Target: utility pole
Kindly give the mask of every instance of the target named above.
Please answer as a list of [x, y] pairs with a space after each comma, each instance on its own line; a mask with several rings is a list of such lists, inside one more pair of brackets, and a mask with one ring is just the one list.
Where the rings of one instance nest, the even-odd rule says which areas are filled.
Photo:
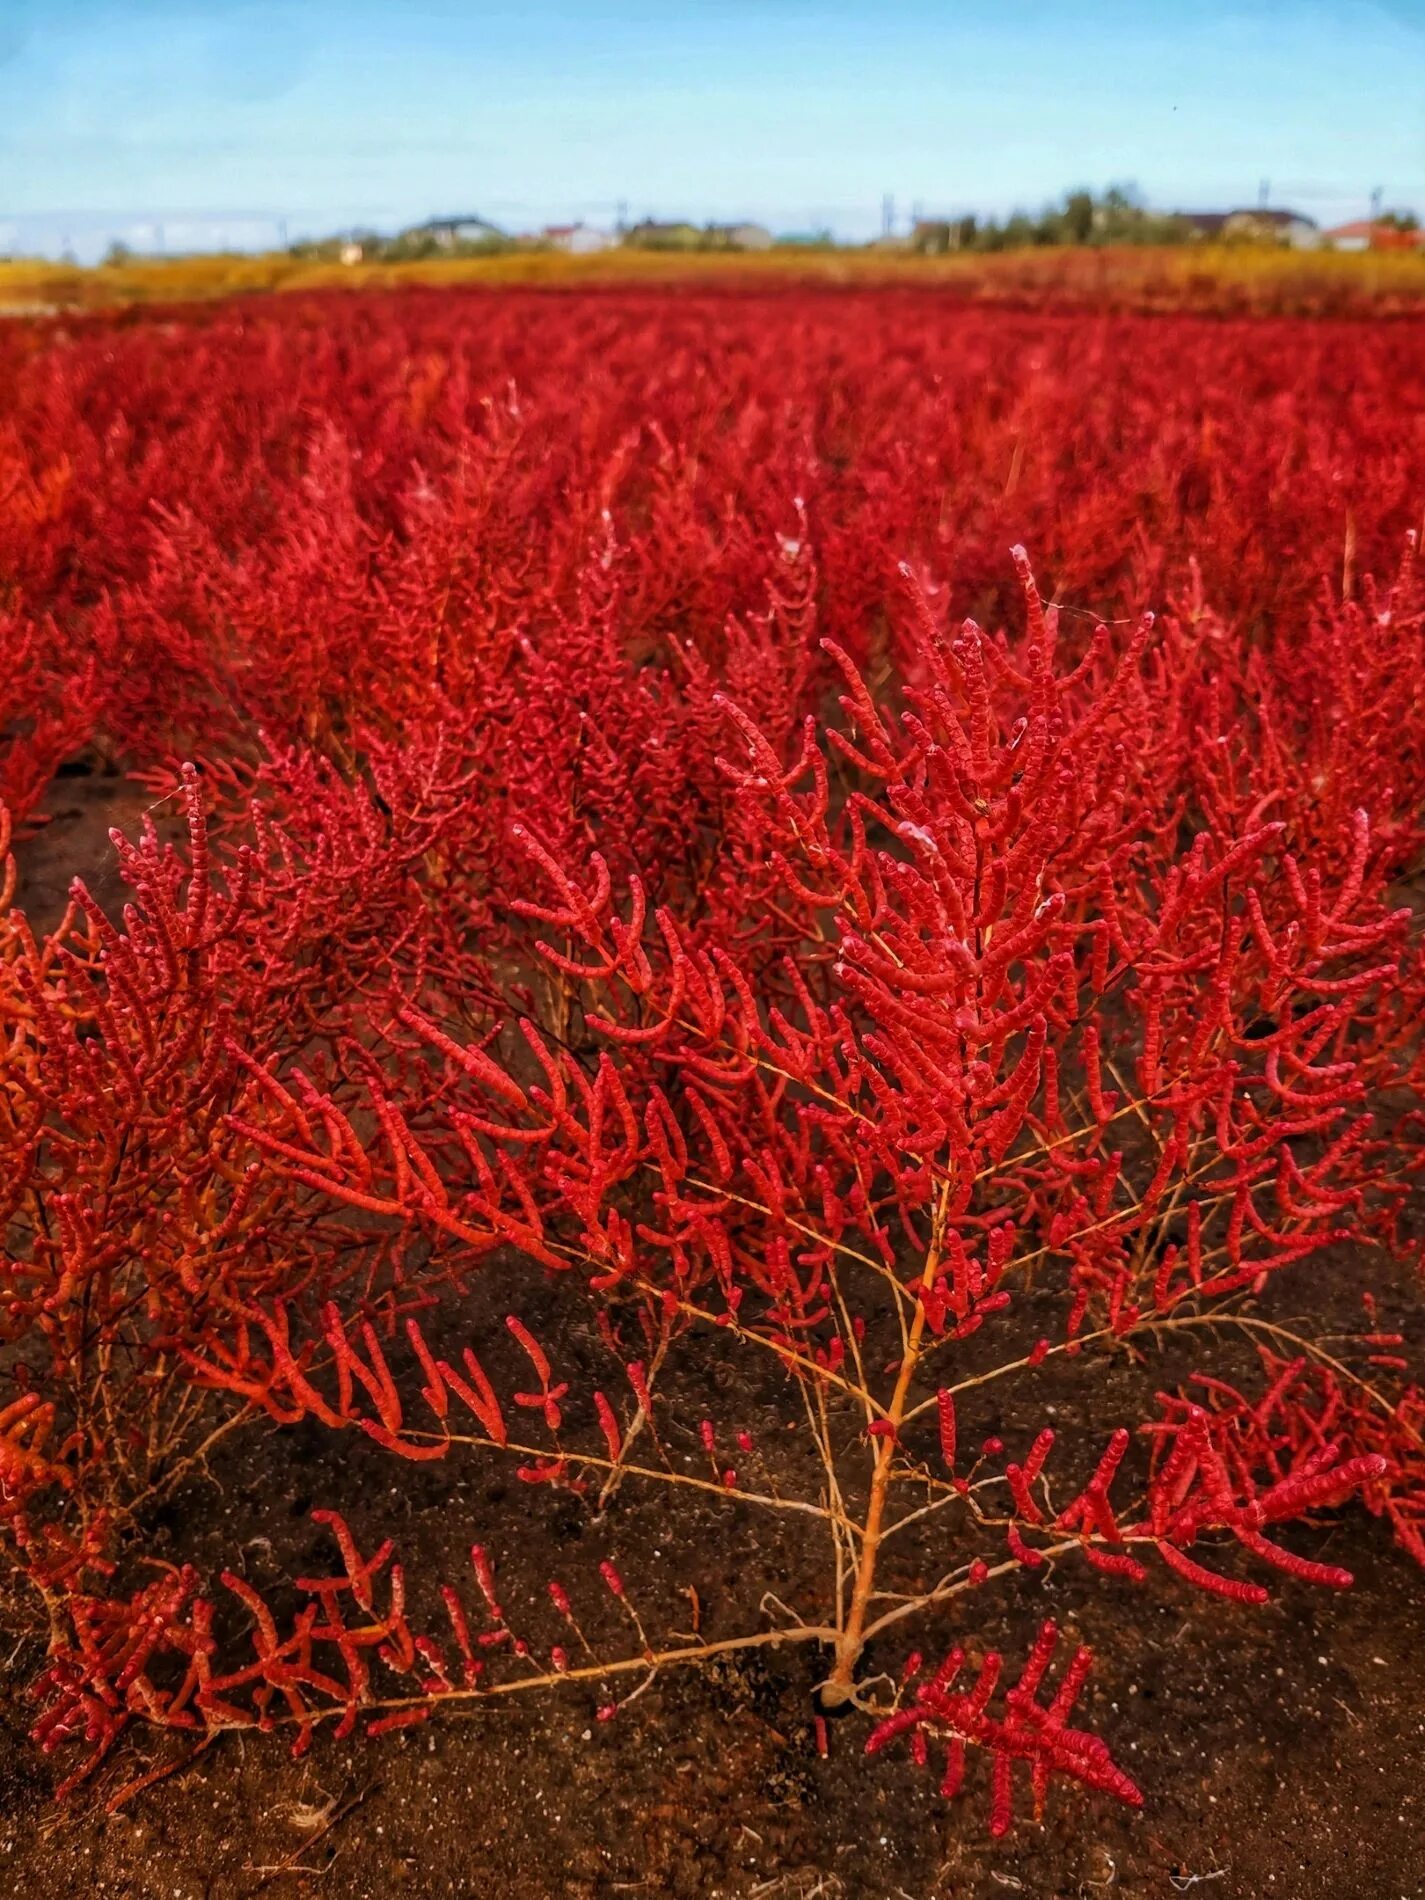
[[620, 236], [624, 235], [628, 227], [628, 202], [625, 198], [618, 201], [616, 212], [616, 233]]
[[1383, 199], [1383, 187], [1379, 185], [1373, 188], [1370, 196], [1371, 214], [1371, 222], [1377, 222], [1380, 216]]
[[882, 205], [882, 237], [888, 239], [893, 236], [895, 220], [895, 204], [894, 195], [886, 192], [883, 196]]
[[1269, 203], [1270, 189], [1270, 180], [1265, 178], [1260, 181], [1259, 192], [1259, 208], [1263, 210], [1267, 209]]

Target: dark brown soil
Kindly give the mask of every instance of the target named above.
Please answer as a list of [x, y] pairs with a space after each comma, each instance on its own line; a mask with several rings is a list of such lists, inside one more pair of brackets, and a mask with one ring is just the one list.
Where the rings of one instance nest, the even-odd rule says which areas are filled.
[[[1264, 1612], [1218, 1607], [1159, 1580], [1127, 1597], [1084, 1587], [1080, 1575], [1027, 1586], [1011, 1620], [1022, 1634], [1049, 1609], [1094, 1643], [1101, 1659], [1082, 1711], [1146, 1789], [1142, 1814], [1056, 1788], [1041, 1824], [1024, 1817], [1001, 1845], [988, 1840], [982, 1783], [948, 1809], [904, 1756], [865, 1762], [856, 1720], [834, 1727], [829, 1760], [818, 1759], [808, 1716], [813, 1670], [801, 1653], [760, 1653], [706, 1675], [668, 1675], [608, 1725], [594, 1719], [594, 1698], [580, 1691], [365, 1742], [321, 1742], [297, 1765], [278, 1739], [232, 1739], [107, 1817], [97, 1798], [136, 1770], [133, 1757], [89, 1798], [54, 1807], [49, 1772], [24, 1739], [24, 1702], [13, 1691], [0, 1708], [0, 1862], [25, 1894], [181, 1897], [309, 1894], [327, 1900], [373, 1900], [394, 1893], [528, 1900], [645, 1895], [945, 1900], [965, 1895], [1151, 1896], [1198, 1891], [1235, 1900], [1412, 1900], [1425, 1892], [1421, 1868], [1425, 1583], [1374, 1524], [1353, 1520], [1328, 1541], [1334, 1556], [1348, 1540], [1357, 1588], [1335, 1596], [1288, 1584]], [[736, 1586], [718, 1542], [661, 1551], [709, 1599]], [[452, 1575], [472, 1518], [449, 1508], [418, 1528], [444, 1537]], [[568, 1553], [544, 1534], [535, 1558], [564, 1570]], [[307, 1468], [301, 1477], [331, 1496], [339, 1474]], [[229, 1528], [233, 1507], [213, 1495], [210, 1528]], [[284, 1515], [293, 1502], [266, 1489], [266, 1512]]]
[[[832, 1725], [830, 1758], [816, 1754], [809, 1696], [818, 1671], [810, 1649], [761, 1650], [702, 1674], [666, 1674], [606, 1724], [578, 1686], [369, 1741], [321, 1741], [297, 1764], [278, 1738], [227, 1739], [109, 1816], [103, 1798], [165, 1753], [150, 1737], [62, 1810], [51, 1801], [52, 1771], [24, 1739], [34, 1646], [20, 1645], [0, 1686], [0, 1864], [23, 1895], [374, 1900], [395, 1894], [501, 1900], [597, 1900], [620, 1894], [762, 1900], [1059, 1900], [1113, 1900], [1189, 1894], [1204, 1900], [1415, 1900], [1425, 1892], [1425, 1578], [1359, 1510], [1301, 1535], [1297, 1548], [1351, 1566], [1357, 1587], [1336, 1594], [1273, 1578], [1274, 1602], [1260, 1612], [1206, 1599], [1159, 1572], [1138, 1590], [1086, 1575], [1077, 1563], [1019, 1584], [915, 1637], [936, 1655], [961, 1636], [1018, 1656], [1046, 1613], [1093, 1646], [1100, 1660], [1079, 1713], [1147, 1792], [1141, 1814], [1056, 1783], [1041, 1823], [1024, 1811], [1005, 1843], [989, 1841], [982, 1776], [949, 1808], [901, 1750], [866, 1761], [860, 1718]], [[689, 1625], [691, 1585], [706, 1636], [752, 1627], [765, 1588], [810, 1615], [824, 1586], [822, 1551], [790, 1521], [717, 1502], [676, 1515], [630, 1485], [600, 1522], [543, 1486], [530, 1492], [478, 1455], [408, 1469], [361, 1441], [306, 1428], [227, 1441], [211, 1474], [166, 1506], [148, 1547], [216, 1569], [233, 1564], [266, 1590], [328, 1555], [307, 1514], [315, 1503], [345, 1510], [363, 1546], [393, 1535], [413, 1578], [457, 1577], [475, 1537], [497, 1549], [510, 1617], [539, 1619], [545, 1579], [582, 1577], [615, 1552], [656, 1639]], [[69, 876], [113, 877], [108, 824], [131, 824], [152, 798], [123, 781], [98, 775], [57, 781], [48, 806], [55, 820], [21, 849], [21, 902], [46, 923], [58, 917]], [[1102, 1426], [1187, 1369], [1088, 1354], [1019, 1395], [1020, 1410], [986, 1410], [963, 1427], [1026, 1441], [1052, 1406], [1068, 1447], [1077, 1417]], [[702, 1412], [732, 1414], [764, 1443], [782, 1406], [774, 1382], [704, 1359], [671, 1408], [670, 1453], [686, 1453]], [[487, 1338], [514, 1301], [574, 1376], [598, 1349], [580, 1327], [560, 1329], [548, 1287], [490, 1274], [457, 1318], [467, 1336]], [[1312, 1312], [1360, 1323], [1351, 1262], [1328, 1262], [1310, 1288]], [[1421, 1334], [1417, 1288], [1382, 1295], [1381, 1322]], [[803, 1449], [791, 1433], [777, 1465], [789, 1472]]]
[[165, 840], [173, 841], [187, 834], [177, 799], [158, 800], [141, 785], [107, 767], [95, 754], [87, 753], [63, 766], [42, 798], [37, 828], [15, 850], [20, 881], [15, 902], [24, 911], [37, 935], [54, 928], [63, 917], [73, 879], [80, 876], [105, 908], [120, 908], [128, 896], [119, 878], [117, 855], [108, 835], [112, 828], [137, 836], [146, 813]]

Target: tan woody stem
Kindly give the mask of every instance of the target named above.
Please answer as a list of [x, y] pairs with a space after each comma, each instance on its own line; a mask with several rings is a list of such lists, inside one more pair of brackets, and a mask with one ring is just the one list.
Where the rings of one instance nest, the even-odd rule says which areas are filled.
[[[867, 1507], [859, 1543], [852, 1593], [846, 1619], [839, 1631], [832, 1670], [819, 1691], [823, 1708], [836, 1709], [855, 1699], [854, 1671], [864, 1646], [867, 1616], [873, 1588], [890, 1484], [903, 1420], [920, 1358], [926, 1323], [926, 1307], [923, 1299], [916, 1302], [891, 1399], [883, 1417], [888, 1428], [877, 1437]], [[947, 1178], [941, 1190], [919, 1287], [928, 1292], [938, 1275], [950, 1184]]]

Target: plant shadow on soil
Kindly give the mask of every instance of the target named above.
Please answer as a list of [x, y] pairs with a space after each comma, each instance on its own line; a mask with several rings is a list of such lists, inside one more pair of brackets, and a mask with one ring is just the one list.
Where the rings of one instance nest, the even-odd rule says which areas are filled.
[[[25, 1893], [225, 1900], [259, 1894], [365, 1900], [396, 1893], [492, 1900], [597, 1900], [620, 1894], [762, 1900], [1118, 1899], [1189, 1893], [1211, 1900], [1413, 1900], [1424, 1894], [1421, 1747], [1425, 1731], [1425, 1580], [1380, 1524], [1356, 1509], [1294, 1539], [1304, 1554], [1347, 1563], [1357, 1587], [1337, 1594], [1272, 1576], [1273, 1602], [1258, 1611], [1202, 1597], [1157, 1569], [1136, 1589], [1071, 1562], [961, 1601], [866, 1667], [898, 1667], [913, 1642], [935, 1660], [957, 1639], [1004, 1649], [1011, 1668], [1048, 1614], [1099, 1658], [1077, 1718], [1105, 1739], [1148, 1798], [1139, 1814], [1056, 1781], [1039, 1821], [1017, 1776], [1017, 1825], [1004, 1842], [989, 1840], [983, 1767], [949, 1806], [899, 1746], [867, 1762], [862, 1718], [831, 1724], [829, 1757], [817, 1755], [810, 1694], [822, 1669], [810, 1644], [727, 1657], [706, 1670], [667, 1671], [606, 1723], [587, 1684], [445, 1714], [417, 1729], [340, 1743], [323, 1734], [297, 1763], [280, 1737], [228, 1736], [110, 1815], [103, 1799], [137, 1773], [175, 1758], [165, 1739], [142, 1735], [62, 1810], [51, 1801], [54, 1773], [25, 1739], [36, 1644], [21, 1645], [0, 1684], [0, 1864]], [[469, 1577], [469, 1543], [489, 1543], [511, 1621], [543, 1646], [556, 1639], [544, 1586], [564, 1580], [601, 1655], [628, 1654], [630, 1633], [596, 1577], [600, 1558], [615, 1556], [656, 1643], [696, 1626], [706, 1639], [755, 1629], [764, 1590], [812, 1620], [823, 1616], [828, 1565], [825, 1535], [812, 1521], [682, 1492], [671, 1512], [661, 1486], [626, 1483], [602, 1518], [565, 1494], [519, 1484], [492, 1452], [405, 1466], [358, 1437], [309, 1426], [234, 1436], [151, 1526], [150, 1550], [215, 1573], [232, 1566], [280, 1603], [284, 1578], [333, 1565], [329, 1538], [309, 1520], [314, 1505], [342, 1509], [364, 1550], [390, 1535], [412, 1582], [416, 1627], [435, 1627], [434, 1586]], [[1091, 1457], [1113, 1423], [1150, 1412], [1152, 1390], [1176, 1386], [1191, 1362], [1170, 1352], [1146, 1367], [1092, 1351], [965, 1411], [965, 1430], [1027, 1445], [1051, 1408], [1070, 1462]], [[789, 1431], [780, 1372], [726, 1351], [672, 1373], [664, 1431], [670, 1458], [700, 1460], [699, 1418], [748, 1429], [787, 1492], [816, 1496], [808, 1434]], [[518, 1310], [580, 1395], [611, 1370], [594, 1328], [543, 1273], [504, 1263], [438, 1322], [442, 1349], [475, 1340], [504, 1392], [526, 1371], [501, 1319]], [[19, 901], [58, 912], [69, 877], [101, 862], [109, 813], [133, 787], [62, 804], [82, 814], [48, 828]], [[1313, 1324], [1338, 1333], [1360, 1326], [1360, 1274], [1337, 1255], [1310, 1268]], [[922, 1588], [944, 1569], [957, 1532], [938, 1530], [901, 1554], [908, 1588]], [[1417, 1287], [1378, 1281], [1379, 1323], [1421, 1339]], [[1283, 1289], [1272, 1316], [1289, 1321], [1305, 1290], [1299, 1278]], [[1250, 1352], [1216, 1362], [1225, 1376], [1251, 1376]], [[1049, 1312], [1022, 1300], [1029, 1337]]]

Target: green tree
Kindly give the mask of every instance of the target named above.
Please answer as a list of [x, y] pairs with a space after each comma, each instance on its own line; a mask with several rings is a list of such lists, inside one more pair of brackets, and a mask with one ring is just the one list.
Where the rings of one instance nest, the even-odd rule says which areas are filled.
[[1091, 240], [1094, 232], [1096, 208], [1092, 194], [1086, 190], [1075, 190], [1066, 197], [1061, 220], [1066, 242], [1086, 246]]

